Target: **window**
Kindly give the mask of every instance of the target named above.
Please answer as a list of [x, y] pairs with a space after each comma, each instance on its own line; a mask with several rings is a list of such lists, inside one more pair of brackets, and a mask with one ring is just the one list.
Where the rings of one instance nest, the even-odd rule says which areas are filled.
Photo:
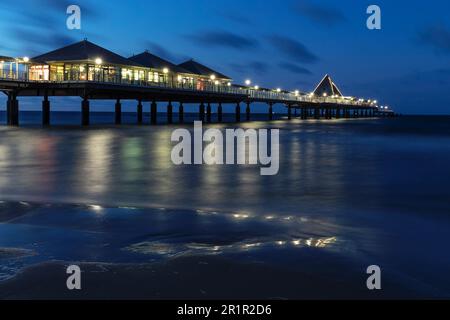
[[48, 81], [49, 79], [49, 66], [45, 65], [39, 65], [35, 66], [31, 66], [30, 68], [29, 75], [29, 79], [33, 81]]

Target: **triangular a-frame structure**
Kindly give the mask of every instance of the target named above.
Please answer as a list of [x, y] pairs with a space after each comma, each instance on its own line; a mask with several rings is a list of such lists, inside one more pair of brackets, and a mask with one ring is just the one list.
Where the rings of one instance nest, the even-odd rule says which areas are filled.
[[313, 92], [315, 96], [336, 96], [341, 97], [343, 96], [341, 92], [338, 88], [336, 84], [332, 81], [331, 77], [328, 74], [324, 76], [324, 77]]

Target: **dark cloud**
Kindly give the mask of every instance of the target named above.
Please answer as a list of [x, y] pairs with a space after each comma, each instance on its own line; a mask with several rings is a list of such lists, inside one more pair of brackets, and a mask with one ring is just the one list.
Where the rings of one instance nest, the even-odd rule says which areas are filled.
[[253, 23], [248, 17], [235, 12], [223, 12], [219, 14], [224, 18], [232, 22], [243, 25], [252, 25]]
[[238, 64], [236, 63], [230, 64], [230, 67], [236, 72], [243, 75], [250, 76], [255, 74], [258, 75], [262, 75], [266, 73], [270, 70], [270, 66], [267, 64], [263, 62], [259, 61], [253, 61], [243, 64]]
[[[30, 56], [39, 54], [81, 40], [87, 36], [83, 29], [70, 31], [66, 27], [66, 20], [68, 16], [66, 12], [68, 6], [72, 4], [80, 5], [82, 18], [82, 29], [87, 15], [94, 16], [96, 11], [92, 6], [92, 2], [82, 1], [56, 0], [33, 0], [32, 5], [39, 5], [39, 10], [33, 10], [29, 8], [31, 1], [27, 0], [3, 1], [0, 7], [0, 12], [10, 19], [9, 26], [10, 24], [8, 35], [14, 37], [16, 46], [15, 50], [25, 51]], [[7, 15], [9, 11], [14, 11], [16, 15]], [[17, 10], [18, 6], [24, 8], [24, 10]], [[95, 36], [90, 33], [89, 36]]]
[[313, 53], [304, 45], [298, 41], [293, 39], [288, 38], [283, 36], [272, 36], [268, 39], [274, 47], [276, 49], [285, 56], [296, 61], [306, 63], [314, 63], [320, 59]]
[[331, 7], [328, 5], [324, 5], [318, 4], [311, 2], [307, 2], [303, 1], [294, 5], [294, 11], [303, 16], [318, 24], [323, 25], [329, 27], [337, 25], [347, 20], [345, 16], [339, 9]]
[[31, 56], [41, 54], [45, 51], [54, 49], [68, 45], [79, 40], [73, 36], [67, 33], [58, 33], [54, 31], [48, 31], [47, 34], [44, 34], [38, 30], [18, 27], [11, 30], [11, 34], [17, 38], [21, 40], [21, 45], [27, 54]]
[[308, 69], [293, 63], [287, 62], [283, 62], [279, 64], [279, 67], [292, 73], [300, 74], [304, 74], [309, 75], [313, 73]]
[[434, 48], [438, 52], [443, 53], [450, 54], [450, 30], [443, 25], [434, 25], [436, 26], [431, 26], [420, 31], [418, 37], [419, 35], [419, 41], [424, 44], [428, 45]]
[[254, 48], [258, 46], [258, 42], [254, 39], [229, 32], [225, 31], [210, 31], [212, 32], [201, 33], [193, 35], [188, 35], [187, 38], [191, 40], [200, 45], [210, 47], [223, 47], [235, 49], [245, 49]]
[[164, 59], [170, 61], [174, 63], [177, 63], [191, 59], [192, 57], [176, 54], [172, 52], [160, 45], [152, 42], [147, 41], [145, 44], [145, 49], [151, 51], [149, 52]]

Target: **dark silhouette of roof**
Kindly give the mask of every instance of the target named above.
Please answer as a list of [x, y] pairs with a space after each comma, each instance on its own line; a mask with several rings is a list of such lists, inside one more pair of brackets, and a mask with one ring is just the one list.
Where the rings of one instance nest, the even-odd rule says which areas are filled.
[[171, 62], [157, 56], [147, 51], [140, 54], [135, 55], [127, 59], [136, 62], [141, 65], [149, 68], [162, 70], [167, 67], [170, 71], [181, 73], [191, 73], [191, 72], [180, 67]]
[[318, 96], [322, 96], [325, 94], [328, 96], [343, 96], [341, 92], [328, 74], [321, 80], [321, 81], [314, 91], [313, 93]]
[[197, 62], [193, 60], [190, 60], [183, 63], [178, 65], [178, 66], [191, 72], [192, 73], [203, 76], [208, 77], [212, 76], [213, 75], [217, 76], [215, 77], [221, 79], [226, 79], [231, 80], [231, 78], [208, 67]]
[[140, 66], [140, 65], [125, 58], [113, 52], [99, 46], [87, 40], [83, 40], [83, 41], [58, 49], [33, 58], [32, 60], [42, 62], [65, 61], [90, 61], [94, 62], [97, 58], [101, 58], [104, 64], [110, 64], [130, 66]]
[[0, 61], [9, 61], [7, 62], [11, 61], [14, 61], [14, 58], [6, 56], [0, 56]]

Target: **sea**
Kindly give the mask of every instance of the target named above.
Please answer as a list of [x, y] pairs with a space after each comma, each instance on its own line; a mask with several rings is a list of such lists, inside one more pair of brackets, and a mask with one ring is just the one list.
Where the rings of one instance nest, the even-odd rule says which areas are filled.
[[[39, 112], [22, 112], [20, 127], [7, 127], [2, 111], [0, 130], [0, 299], [77, 299], [81, 298], [96, 299], [260, 299], [392, 299], [415, 298], [439, 299], [450, 298], [450, 239], [450, 116], [403, 116], [394, 118], [322, 120], [287, 119], [281, 114], [273, 121], [266, 121], [267, 115], [254, 114], [251, 122], [233, 123], [234, 115], [226, 114], [224, 123], [203, 124], [205, 128], [280, 129], [280, 170], [276, 176], [261, 176], [259, 165], [174, 165], [171, 160], [171, 133], [178, 128], [192, 129], [196, 114], [186, 114], [184, 123], [166, 124], [164, 114], [158, 114], [158, 125], [149, 125], [149, 114], [145, 114], [143, 125], [136, 125], [135, 113], [123, 114], [123, 125], [114, 125], [114, 113], [92, 113], [90, 127], [80, 127], [80, 113], [52, 112], [52, 126], [43, 129]], [[66, 267], [77, 264], [82, 270], [82, 291], [66, 289]], [[369, 289], [370, 266], [379, 266], [381, 288]]]

